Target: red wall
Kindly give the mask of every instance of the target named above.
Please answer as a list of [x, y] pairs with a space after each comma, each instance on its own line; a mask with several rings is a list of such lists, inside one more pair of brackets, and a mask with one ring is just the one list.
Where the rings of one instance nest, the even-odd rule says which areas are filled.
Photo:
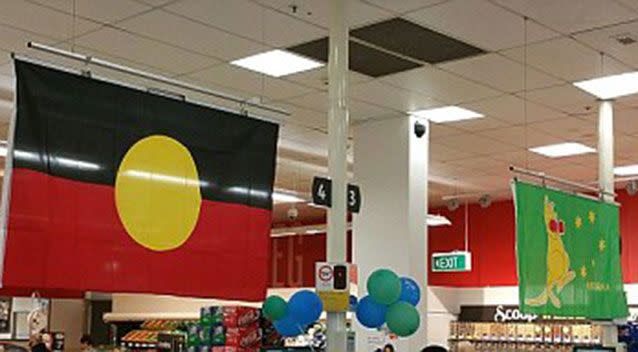
[[[433, 273], [430, 266], [429, 285], [467, 287], [477, 287], [507, 285], [517, 285], [515, 246], [515, 235], [514, 212], [512, 201], [504, 201], [493, 204], [489, 207], [484, 209], [477, 205], [470, 205], [469, 210], [469, 248], [472, 254], [473, 271], [465, 273]], [[621, 190], [618, 200], [621, 204], [620, 217], [620, 225], [622, 244], [622, 263], [625, 282], [638, 283], [638, 238], [634, 235], [638, 230], [638, 197], [631, 197]], [[434, 212], [448, 217], [452, 222], [452, 226], [429, 228], [429, 253], [462, 250], [464, 246], [464, 208], [462, 207], [453, 212], [443, 209]]]

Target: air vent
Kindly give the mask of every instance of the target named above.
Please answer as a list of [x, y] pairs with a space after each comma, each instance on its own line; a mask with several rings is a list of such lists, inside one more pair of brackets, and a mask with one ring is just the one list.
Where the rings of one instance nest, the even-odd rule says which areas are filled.
[[636, 36], [633, 35], [633, 34], [627, 33], [616, 35], [611, 37], [622, 45], [629, 45], [633, 44], [637, 42]]

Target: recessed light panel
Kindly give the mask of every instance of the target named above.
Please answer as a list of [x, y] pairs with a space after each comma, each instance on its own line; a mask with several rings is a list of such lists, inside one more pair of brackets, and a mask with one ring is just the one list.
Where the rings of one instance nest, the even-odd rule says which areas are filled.
[[630, 72], [621, 74], [608, 76], [574, 83], [575, 86], [601, 99], [611, 99], [638, 93], [638, 72]]
[[632, 165], [628, 165], [615, 167], [614, 169], [614, 173], [619, 176], [627, 176], [638, 175], [638, 164], [634, 164]]
[[231, 64], [237, 66], [260, 73], [275, 77], [280, 77], [309, 70], [323, 66], [323, 63], [313, 60], [304, 57], [296, 54], [281, 50], [274, 50], [262, 53], [236, 60], [231, 62]]
[[548, 157], [555, 158], [578, 155], [597, 152], [595, 149], [580, 143], [571, 142], [562, 143], [542, 146], [541, 146], [528, 149], [535, 153]]
[[430, 121], [437, 123], [442, 123], [459, 121], [480, 118], [484, 117], [484, 115], [467, 109], [455, 106], [447, 106], [438, 108], [414, 111], [408, 113], [414, 116], [427, 119]]

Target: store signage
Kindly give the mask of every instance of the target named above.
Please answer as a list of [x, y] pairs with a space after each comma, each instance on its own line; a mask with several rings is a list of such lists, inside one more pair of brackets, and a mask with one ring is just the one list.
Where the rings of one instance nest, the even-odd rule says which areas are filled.
[[[330, 179], [319, 177], [314, 177], [312, 187], [312, 198], [314, 204], [329, 207], [332, 205], [332, 183]], [[361, 192], [359, 186], [350, 184], [347, 184], [347, 207], [349, 212], [357, 213], [360, 211], [361, 203]]]
[[457, 252], [437, 253], [432, 253], [432, 272], [462, 272], [471, 271], [471, 252], [465, 252], [455, 251]]
[[525, 314], [520, 311], [518, 306], [498, 305], [496, 306], [461, 306], [461, 311], [459, 315], [459, 321], [470, 322], [533, 322], [539, 319], [538, 315], [530, 314]]
[[349, 307], [350, 283], [352, 273], [352, 269], [349, 263], [339, 263], [317, 262], [315, 268], [315, 286], [317, 293], [322, 300], [325, 310], [329, 312], [347, 312]]

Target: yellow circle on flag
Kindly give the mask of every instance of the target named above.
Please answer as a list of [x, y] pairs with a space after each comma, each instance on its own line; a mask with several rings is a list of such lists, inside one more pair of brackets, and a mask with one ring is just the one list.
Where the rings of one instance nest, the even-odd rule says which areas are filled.
[[154, 135], [139, 140], [127, 151], [119, 167], [115, 182], [115, 203], [121, 221], [127, 232], [138, 244], [155, 251], [165, 251], [177, 248], [187, 241], [195, 227], [200, 213], [201, 199], [200, 184], [196, 165], [188, 149], [177, 140], [163, 135]]

